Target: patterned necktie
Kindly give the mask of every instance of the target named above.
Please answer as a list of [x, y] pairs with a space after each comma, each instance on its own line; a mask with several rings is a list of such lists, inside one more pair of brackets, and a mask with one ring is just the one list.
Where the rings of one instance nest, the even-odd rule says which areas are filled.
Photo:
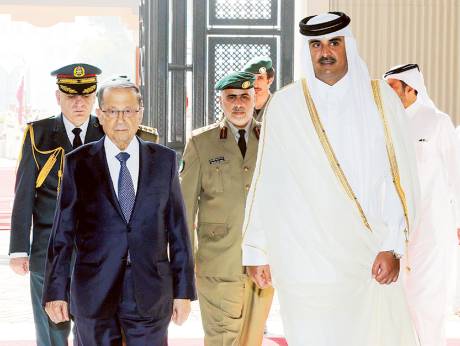
[[126, 221], [129, 222], [134, 205], [135, 199], [135, 192], [131, 175], [127, 167], [126, 162], [130, 156], [127, 152], [121, 152], [115, 156], [120, 162], [120, 166], [121, 164], [118, 180], [118, 197], [119, 203]]
[[238, 145], [240, 149], [241, 153], [244, 159], [245, 156], [246, 150], [247, 149], [246, 144], [245, 135], [246, 131], [244, 129], [240, 129], [238, 132], [239, 134]]
[[82, 132], [81, 128], [75, 127], [72, 131], [75, 136], [74, 135], [73, 144], [73, 149], [75, 149], [82, 145], [83, 144], [81, 139], [80, 134]]

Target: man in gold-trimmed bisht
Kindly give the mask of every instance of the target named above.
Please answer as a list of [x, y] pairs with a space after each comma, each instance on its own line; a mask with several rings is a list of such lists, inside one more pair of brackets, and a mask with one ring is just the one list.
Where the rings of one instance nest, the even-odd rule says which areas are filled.
[[415, 146], [419, 179], [421, 188], [421, 205], [420, 222], [411, 234], [409, 246], [411, 271], [402, 277], [410, 311], [422, 345], [446, 345], [445, 328], [455, 286], [455, 267], [459, 239], [456, 232], [460, 232], [460, 148], [450, 116], [439, 110], [428, 95], [422, 72], [417, 64], [407, 64], [394, 67], [385, 73], [384, 78], [397, 94], [406, 110], [406, 116], [409, 126], [407, 135]]
[[[18, 164], [15, 188], [15, 195], [12, 216], [9, 255], [10, 253], [10, 266], [17, 274], [24, 275], [30, 272], [30, 280], [31, 298], [38, 346], [66, 346], [71, 324], [67, 322], [56, 325], [49, 320], [41, 304], [46, 254], [56, 206], [56, 201], [62, 177], [64, 154], [81, 145], [100, 139], [104, 134], [96, 117], [90, 114], [94, 104], [97, 86], [97, 76], [102, 72], [98, 67], [82, 63], [78, 63], [65, 66], [52, 72], [57, 79], [56, 99], [61, 111], [59, 115], [29, 123], [25, 130], [22, 148]], [[157, 141], [156, 129], [144, 127], [139, 130], [147, 140]]]
[[359, 56], [355, 40], [348, 25], [351, 19], [343, 13], [333, 12], [303, 19], [300, 23], [300, 33], [305, 36], [302, 57], [304, 78], [276, 92], [267, 106], [262, 126], [257, 163], [246, 207], [243, 247], [243, 264], [248, 265], [248, 272], [260, 287], [268, 287], [272, 284], [277, 289], [283, 323], [289, 345], [296, 346], [371, 346], [415, 346], [417, 341], [399, 278], [399, 259], [405, 252], [405, 239], [414, 226], [418, 197], [418, 184], [413, 148], [405, 135], [404, 110], [393, 92], [384, 81], [371, 81], [366, 65]]
[[191, 238], [196, 249], [195, 259], [198, 295], [205, 337], [204, 344], [211, 346], [261, 346], [265, 322], [269, 312], [273, 295], [273, 289], [260, 290], [246, 275], [241, 256], [242, 228], [245, 204], [256, 162], [260, 125], [253, 117], [254, 103], [254, 74], [246, 72], [235, 72], [227, 75], [216, 84], [216, 89], [220, 91], [220, 99], [224, 117], [216, 123], [194, 131], [184, 151], [180, 175]]

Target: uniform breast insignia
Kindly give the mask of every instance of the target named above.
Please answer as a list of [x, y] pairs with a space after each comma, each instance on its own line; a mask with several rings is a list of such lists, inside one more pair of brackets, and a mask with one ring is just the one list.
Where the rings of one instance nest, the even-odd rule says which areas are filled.
[[257, 139], [258, 140], [259, 140], [260, 134], [260, 127], [256, 126], [253, 130], [255, 135]]
[[227, 139], [228, 133], [228, 128], [225, 126], [221, 128], [220, 131], [220, 139]]
[[209, 160], [209, 164], [211, 165], [218, 164], [225, 161], [225, 158], [222, 156], [214, 158], [213, 158]]

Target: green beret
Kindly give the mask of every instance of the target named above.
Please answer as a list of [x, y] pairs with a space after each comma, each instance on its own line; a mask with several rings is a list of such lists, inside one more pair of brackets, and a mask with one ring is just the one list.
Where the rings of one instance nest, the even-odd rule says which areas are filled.
[[57, 77], [57, 84], [60, 90], [61, 91], [68, 94], [79, 95], [83, 95], [90, 94], [96, 91], [97, 85], [97, 76], [102, 72], [99, 68], [95, 66], [83, 63], [77, 63], [64, 66], [52, 72], [51, 75]]
[[246, 89], [253, 88], [253, 83], [254, 85], [255, 78], [254, 74], [248, 72], [240, 71], [236, 71], [238, 72], [233, 72], [225, 76], [215, 84], [215, 90], [234, 89]]
[[266, 56], [259, 56], [253, 58], [247, 62], [243, 68], [244, 71], [249, 72], [255, 74], [260, 74], [265, 72], [273, 68], [273, 66], [271, 58]]

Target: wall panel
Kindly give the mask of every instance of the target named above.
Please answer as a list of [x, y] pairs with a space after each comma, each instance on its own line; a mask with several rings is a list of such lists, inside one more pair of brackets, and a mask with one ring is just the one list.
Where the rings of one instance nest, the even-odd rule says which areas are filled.
[[460, 0], [329, 0], [330, 10], [343, 11], [350, 15], [353, 32], [357, 39], [361, 55], [368, 64], [370, 75], [375, 78], [379, 77], [390, 67], [398, 64], [413, 63], [418, 63], [424, 75], [429, 94], [439, 108], [449, 114], [457, 125], [460, 125], [460, 93], [456, 82], [460, 77]]

